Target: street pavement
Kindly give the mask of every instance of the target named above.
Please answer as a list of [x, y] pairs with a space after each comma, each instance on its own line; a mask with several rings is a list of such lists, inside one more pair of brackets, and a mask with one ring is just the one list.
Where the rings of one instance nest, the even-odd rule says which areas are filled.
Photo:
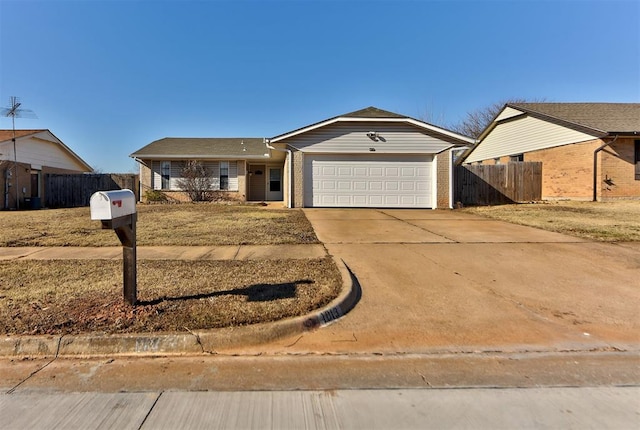
[[[347, 315], [318, 330], [306, 330], [245, 345], [210, 344], [203, 354], [172, 356], [145, 349], [87, 358], [53, 355], [21, 360], [18, 356], [0, 359], [0, 390], [0, 412], [25, 407], [49, 412], [55, 424], [38, 424], [39, 415], [13, 414], [15, 427], [87, 428], [89, 418], [81, 418], [84, 407], [98, 411], [94, 404], [108, 405], [95, 426], [106, 428], [123, 424], [116, 415], [132, 413], [125, 421], [143, 428], [452, 428], [639, 428], [640, 422], [637, 399], [640, 376], [640, 306], [637, 275], [640, 264], [639, 244], [603, 244], [450, 211], [307, 209], [306, 213], [323, 245], [276, 250], [268, 248], [188, 249], [167, 247], [141, 250], [138, 258], [233, 259], [286, 257], [311, 258], [329, 253], [353, 272], [362, 297]], [[38, 249], [10, 249], [1, 258], [86, 258], [93, 250]], [[76, 414], [75, 418], [46, 405], [54, 394]], [[119, 249], [101, 249], [110, 258], [120, 258]]]

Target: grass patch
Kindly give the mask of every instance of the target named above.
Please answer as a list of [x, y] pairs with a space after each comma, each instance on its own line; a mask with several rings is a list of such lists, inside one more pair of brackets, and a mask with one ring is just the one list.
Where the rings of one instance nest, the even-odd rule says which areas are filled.
[[517, 224], [525, 225], [597, 241], [613, 242], [624, 241], [640, 241], [640, 200], [620, 200], [619, 201], [603, 202], [559, 201], [530, 204], [521, 204], [494, 206], [472, 207], [462, 209], [462, 211]]
[[[238, 205], [220, 205], [203, 203], [199, 204], [157, 205], [138, 205], [137, 242], [139, 246], [156, 246], [169, 245], [184, 246], [282, 244], [319, 243], [309, 222], [300, 210], [282, 209], [266, 209], [261, 207]], [[80, 208], [14, 212], [0, 212], [0, 218], [3, 227], [0, 231], [0, 246], [121, 246], [112, 230], [101, 230], [100, 221], [90, 221], [90, 208]]]
[[340, 273], [330, 257], [307, 260], [219, 261], [159, 261], [143, 260], [138, 262], [138, 297], [140, 304], [134, 308], [123, 303], [121, 262], [112, 260], [0, 261], [0, 329], [4, 334], [19, 335], [96, 333], [171, 332], [253, 324], [302, 315], [326, 305], [339, 294], [342, 284]]

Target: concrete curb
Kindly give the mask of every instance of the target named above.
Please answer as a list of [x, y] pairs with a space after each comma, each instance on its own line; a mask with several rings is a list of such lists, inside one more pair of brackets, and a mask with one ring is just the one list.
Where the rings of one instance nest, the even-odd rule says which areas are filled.
[[0, 357], [35, 357], [58, 356], [76, 357], [99, 356], [133, 356], [178, 355], [210, 353], [227, 348], [254, 345], [318, 328], [330, 323], [345, 315], [357, 304], [361, 295], [360, 286], [356, 278], [344, 262], [333, 257], [342, 277], [343, 289], [339, 296], [326, 306], [309, 314], [274, 322], [246, 326], [196, 331], [189, 333], [168, 333], [156, 334], [152, 333], [104, 335], [22, 336], [6, 336], [0, 340]]

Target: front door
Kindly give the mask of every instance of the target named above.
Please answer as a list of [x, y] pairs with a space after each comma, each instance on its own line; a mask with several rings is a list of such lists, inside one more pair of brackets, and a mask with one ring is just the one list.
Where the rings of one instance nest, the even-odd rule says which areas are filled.
[[34, 198], [40, 197], [40, 173], [31, 173], [31, 197]]
[[265, 201], [265, 165], [249, 165], [249, 174], [250, 178], [249, 183], [249, 201]]
[[282, 167], [268, 167], [267, 188], [267, 201], [283, 201], [282, 174]]

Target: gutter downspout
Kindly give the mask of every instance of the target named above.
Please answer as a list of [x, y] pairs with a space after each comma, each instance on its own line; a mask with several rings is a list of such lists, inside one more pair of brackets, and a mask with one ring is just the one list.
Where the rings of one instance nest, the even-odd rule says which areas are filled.
[[[142, 191], [143, 193], [142, 186], [143, 188], [142, 179], [142, 165], [146, 166], [146, 164], [140, 159], [136, 157], [131, 157], [135, 160], [134, 161], [138, 163], [138, 201], [141, 202], [142, 200]], [[153, 172], [151, 172], [152, 177], [153, 176]]]
[[292, 178], [292, 151], [289, 149], [281, 149], [273, 147], [270, 143], [270, 139], [265, 139], [265, 144], [268, 149], [288, 153], [287, 160], [288, 180], [287, 207], [292, 209], [292, 191], [293, 187]]
[[448, 164], [449, 176], [448, 181], [449, 179], [449, 209], [453, 209], [454, 197], [455, 188], [454, 185], [454, 171], [455, 167], [453, 164], [453, 153], [454, 147], [448, 151], [449, 153], [447, 162]]
[[593, 167], [594, 165], [593, 174], [593, 201], [596, 202], [597, 200], [597, 182], [598, 184], [597, 175], [597, 156], [599, 152], [600, 152], [608, 146], [614, 143], [618, 139], [618, 135], [615, 135], [614, 140], [604, 143], [595, 150], [594, 149]]

